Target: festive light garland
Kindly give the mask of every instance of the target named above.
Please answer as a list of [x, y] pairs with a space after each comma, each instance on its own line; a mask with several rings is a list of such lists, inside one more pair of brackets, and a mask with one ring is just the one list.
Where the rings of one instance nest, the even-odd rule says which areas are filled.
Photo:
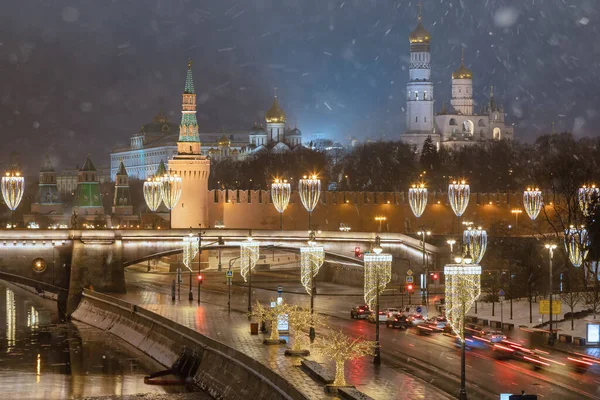
[[18, 172], [7, 172], [5, 176], [3, 176], [1, 182], [1, 186], [2, 194], [4, 201], [10, 210], [13, 211], [17, 208], [21, 201], [23, 196], [24, 190], [24, 177]]
[[481, 266], [470, 264], [451, 264], [444, 267], [445, 281], [445, 294], [446, 316], [452, 329], [458, 336], [464, 343], [464, 324], [465, 316], [481, 293]]
[[149, 178], [144, 182], [143, 189], [143, 193], [145, 201], [150, 211], [155, 212], [161, 204], [162, 200], [162, 195], [161, 190], [162, 184], [160, 178]]
[[470, 197], [470, 186], [463, 181], [459, 183], [455, 182], [449, 185], [448, 192], [449, 201], [453, 211], [457, 217], [462, 216], [468, 205]]
[[181, 196], [182, 190], [182, 178], [175, 174], [171, 175], [166, 173], [161, 179], [161, 196], [164, 203], [168, 210], [172, 210], [178, 202]]
[[257, 262], [259, 258], [259, 243], [250, 240], [240, 243], [240, 273], [246, 283], [249, 271], [254, 269]]
[[583, 227], [578, 229], [572, 226], [565, 230], [564, 242], [565, 250], [567, 253], [570, 261], [574, 267], [580, 267], [583, 263], [588, 255], [590, 242], [589, 240], [588, 231]]
[[393, 258], [391, 254], [364, 254], [364, 299], [367, 305], [371, 308], [374, 306], [377, 294], [377, 289], [378, 287], [381, 294], [391, 279], [391, 267]]
[[301, 201], [305, 209], [310, 213], [314, 210], [318, 203], [320, 197], [321, 187], [321, 182], [314, 174], [309, 178], [306, 176], [302, 179], [299, 180], [299, 190]]
[[413, 185], [413, 187], [409, 189], [408, 198], [409, 196], [409, 204], [412, 211], [415, 217], [419, 218], [423, 213], [426, 207], [428, 198], [428, 193], [427, 189], [423, 183], [419, 185]]
[[308, 294], [311, 294], [311, 286], [314, 278], [318, 273], [324, 261], [325, 256], [323, 247], [319, 246], [300, 247], [301, 263], [301, 282]]
[[593, 185], [589, 186], [591, 187], [584, 186], [578, 189], [578, 194], [579, 204], [582, 212], [585, 216], [589, 216], [589, 208], [591, 204], [594, 197], [600, 195], [600, 189]]
[[523, 200], [524, 207], [527, 213], [531, 220], [535, 220], [539, 214], [541, 210], [543, 202], [542, 192], [537, 188], [528, 188], [524, 191]]
[[479, 264], [481, 261], [486, 251], [487, 247], [487, 232], [480, 227], [476, 229], [469, 228], [463, 232], [463, 243], [468, 246], [469, 252], [472, 257], [472, 262], [475, 264]]
[[184, 237], [183, 258], [183, 264], [191, 271], [192, 262], [194, 258], [195, 258], [199, 251], [199, 238], [196, 236], [190, 236]]
[[274, 205], [276, 209], [279, 213], [283, 214], [287, 208], [290, 200], [291, 194], [291, 185], [285, 180], [281, 181], [277, 179], [271, 186], [271, 197]]

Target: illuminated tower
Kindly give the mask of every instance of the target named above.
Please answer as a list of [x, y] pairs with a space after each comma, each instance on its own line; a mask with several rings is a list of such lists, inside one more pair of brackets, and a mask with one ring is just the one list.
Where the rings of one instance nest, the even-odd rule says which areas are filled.
[[31, 206], [31, 212], [34, 214], [51, 214], [62, 215], [63, 211], [63, 204], [61, 200], [60, 194], [57, 188], [56, 173], [48, 156], [46, 156], [45, 160], [42, 164], [39, 176], [38, 190], [35, 201]]
[[122, 160], [121, 160], [119, 168], [116, 174], [115, 183], [115, 189], [112, 209], [112, 213], [116, 215], [133, 215], [133, 206], [131, 201], [129, 184], [128, 179], [128, 175]]
[[[406, 114], [407, 118], [406, 131], [401, 135], [401, 139], [406, 142], [413, 145], [420, 151], [426, 138], [434, 133], [434, 103], [433, 84], [431, 80], [431, 67], [430, 46], [431, 34], [422, 26], [422, 18], [421, 11], [419, 8], [418, 25], [409, 35], [410, 51], [409, 81], [407, 85], [407, 103]], [[438, 142], [438, 139], [434, 138], [434, 142]]]
[[88, 154], [88, 156], [83, 166], [78, 172], [78, 180], [73, 210], [79, 217], [81, 221], [93, 221], [100, 224], [103, 220], [104, 210], [99, 185], [99, 180], [97, 171]]
[[189, 61], [184, 91], [182, 97], [182, 115], [178, 145], [178, 154], [168, 162], [169, 174], [176, 174], [182, 178], [182, 193], [179, 201], [171, 213], [171, 228], [208, 227], [208, 178], [210, 171], [210, 161], [205, 157], [201, 155], [201, 144], [199, 139], [196, 115], [196, 97], [191, 70], [192, 62]]
[[270, 109], [266, 112], [265, 117], [267, 129], [267, 135], [269, 143], [278, 142], [284, 142], [284, 133], [285, 129], [286, 117], [284, 111], [279, 107], [277, 96], [275, 96], [273, 103]]
[[468, 115], [473, 115], [473, 101], [472, 78], [472, 72], [464, 66], [464, 49], [462, 49], [461, 60], [461, 65], [452, 75], [452, 95], [451, 104], [457, 114]]

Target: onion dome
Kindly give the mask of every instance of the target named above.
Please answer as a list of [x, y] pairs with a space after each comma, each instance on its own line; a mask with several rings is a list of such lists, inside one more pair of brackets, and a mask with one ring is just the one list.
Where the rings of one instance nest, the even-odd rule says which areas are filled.
[[263, 127], [255, 123], [251, 129], [250, 132], [252, 134], [264, 134], [265, 131]]
[[222, 135], [222, 136], [218, 141], [218, 145], [221, 146], [226, 146], [230, 145], [231, 141], [230, 140], [226, 135]]
[[423, 27], [422, 22], [422, 17], [421, 12], [419, 9], [418, 23], [417, 27], [410, 33], [409, 38], [409, 43], [414, 44], [422, 43], [429, 44], [430, 42], [431, 36], [429, 32]]
[[472, 74], [471, 70], [470, 70], [464, 66], [464, 48], [462, 49], [461, 60], [461, 64], [459, 68], [453, 72], [452, 77], [452, 79], [472, 79]]
[[271, 108], [267, 111], [265, 115], [265, 119], [267, 123], [285, 123], [286, 119], [285, 113], [280, 107], [278, 103], [277, 96], [275, 96]]

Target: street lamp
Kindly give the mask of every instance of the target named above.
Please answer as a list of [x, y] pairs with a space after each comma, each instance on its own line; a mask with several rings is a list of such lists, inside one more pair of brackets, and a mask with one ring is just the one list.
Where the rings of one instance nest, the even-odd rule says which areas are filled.
[[470, 196], [470, 187], [464, 180], [460, 182], [454, 182], [449, 185], [448, 192], [449, 201], [452, 209], [455, 214], [458, 218], [458, 225], [460, 230], [460, 219], [467, 207], [469, 202]]
[[536, 219], [540, 212], [542, 207], [543, 199], [542, 192], [537, 188], [528, 188], [524, 191], [523, 200], [525, 210], [532, 221]]
[[381, 357], [379, 343], [379, 296], [386, 286], [391, 280], [391, 275], [392, 255], [382, 253], [379, 235], [375, 240], [375, 245], [373, 249], [373, 253], [364, 255], [364, 300], [371, 310], [375, 304], [375, 316], [376, 342], [374, 364], [379, 365], [381, 362]]
[[427, 189], [423, 183], [417, 185], [413, 185], [409, 190], [408, 196], [409, 198], [409, 204], [412, 211], [416, 218], [419, 218], [423, 213], [427, 205], [428, 193]]
[[426, 236], [430, 236], [431, 232], [425, 230], [425, 225], [421, 225], [421, 230], [417, 232], [417, 235], [421, 236], [422, 246], [422, 267], [425, 274], [424, 279], [421, 283], [422, 303], [427, 306], [428, 304], [428, 264], [426, 261], [426, 244], [425, 240]]
[[[161, 193], [162, 185], [161, 178], [157, 177], [151, 177], [146, 180], [143, 185], [143, 193], [146, 204], [153, 214], [159, 207], [162, 202], [162, 191]], [[154, 226], [154, 217], [153, 215], [153, 228]]]
[[376, 216], [375, 219], [375, 221], [379, 222], [379, 232], [383, 231], [382, 230], [382, 222], [386, 221], [388, 219], [384, 216]]
[[486, 251], [487, 247], [487, 232], [480, 227], [476, 229], [469, 228], [463, 232], [463, 243], [467, 246], [468, 252], [472, 258], [472, 262], [475, 264], [479, 264], [481, 261]]
[[251, 280], [252, 272], [259, 258], [259, 243], [253, 241], [250, 231], [247, 241], [240, 243], [240, 273], [246, 283], [248, 281], [248, 313], [252, 312], [251, 294], [252, 292]]
[[444, 267], [444, 271], [446, 278], [445, 296], [446, 308], [446, 315], [450, 325], [461, 341], [461, 383], [459, 395], [459, 399], [463, 400], [467, 400], [466, 385], [466, 368], [465, 345], [465, 316], [474, 303], [481, 294], [481, 266], [475, 264], [471, 264], [472, 259], [467, 248], [467, 253], [464, 257], [458, 256], [455, 260], [457, 264], [449, 264]]
[[2, 177], [1, 186], [2, 195], [5, 203], [11, 211], [11, 228], [14, 228], [13, 215], [15, 210], [21, 202], [24, 191], [24, 177], [17, 171], [13, 170], [13, 171], [6, 172], [6, 175]]
[[282, 181], [277, 178], [273, 184], [272, 182], [271, 189], [271, 195], [273, 203], [276, 209], [280, 214], [280, 230], [284, 229], [283, 228], [283, 213], [287, 208], [290, 200], [291, 194], [291, 185], [285, 180]]
[[321, 182], [315, 174], [309, 177], [305, 176], [299, 180], [299, 192], [302, 204], [308, 213], [308, 221], [309, 229], [312, 229], [311, 221], [312, 213], [318, 203], [320, 197], [321, 187]]
[[[310, 304], [311, 318], [314, 313], [314, 299], [316, 288], [315, 278], [324, 261], [324, 250], [322, 246], [316, 246], [315, 236], [315, 232], [311, 231], [309, 236], [308, 245], [300, 248], [301, 262], [301, 282], [307, 292], [310, 296]], [[309, 336], [313, 341], [315, 337], [315, 330], [311, 320]]]
[[553, 279], [553, 267], [552, 263], [553, 257], [553, 251], [558, 247], [554, 244], [549, 243], [545, 245], [545, 248], [549, 250], [549, 327], [550, 325], [549, 333], [550, 331], [548, 342], [549, 346], [554, 344], [554, 339], [552, 329], [552, 297], [553, 287], [552, 283]]
[[600, 189], [593, 185], [588, 187], [584, 185], [583, 187], [579, 188], [578, 193], [578, 197], [580, 208], [585, 217], [589, 215], [589, 208], [592, 202], [594, 197], [600, 195]]
[[349, 232], [351, 229], [350, 225], [344, 223], [340, 223], [339, 228], [340, 231], [343, 232]]
[[522, 212], [522, 210], [517, 208], [515, 208], [511, 210], [511, 213], [515, 215], [516, 222], [515, 223], [515, 234], [518, 235], [518, 218], [519, 216]]
[[192, 266], [193, 259], [195, 258], [199, 251], [199, 237], [195, 237], [191, 232], [184, 238], [183, 259], [183, 263], [189, 270], [189, 301], [193, 301], [193, 296], [192, 287], [193, 283], [192, 275], [193, 271]]
[[170, 212], [175, 206], [178, 202], [181, 196], [182, 190], [182, 178], [175, 174], [171, 175], [170, 173], [166, 173], [161, 179], [161, 195], [163, 203]]
[[587, 230], [582, 226], [578, 229], [571, 225], [570, 228], [566, 229], [564, 239], [565, 250], [567, 253], [570, 261], [574, 267], [580, 267], [587, 257], [589, 250], [589, 239]]

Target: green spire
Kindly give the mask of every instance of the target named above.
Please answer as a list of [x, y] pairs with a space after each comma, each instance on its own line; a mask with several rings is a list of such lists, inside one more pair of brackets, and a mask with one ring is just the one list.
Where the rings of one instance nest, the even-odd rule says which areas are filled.
[[160, 177], [164, 176], [167, 172], [164, 162], [161, 160], [158, 168], [155, 174], [156, 177]]
[[185, 85], [184, 92], [186, 94], [195, 94], [195, 90], [193, 82], [191, 66], [192, 66], [192, 62], [190, 59], [188, 62], [188, 67]]

